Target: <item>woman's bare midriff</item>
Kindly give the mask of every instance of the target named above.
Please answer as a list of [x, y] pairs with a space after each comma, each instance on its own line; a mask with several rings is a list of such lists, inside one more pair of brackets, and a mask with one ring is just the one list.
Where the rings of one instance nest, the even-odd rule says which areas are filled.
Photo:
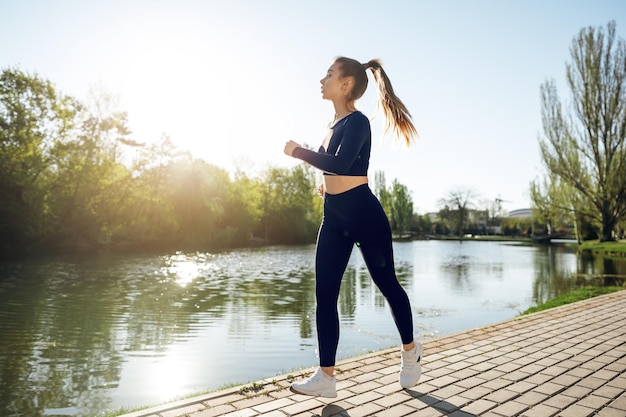
[[331, 194], [340, 194], [344, 192], [348, 191], [361, 185], [368, 183], [368, 176], [353, 176], [331, 175], [323, 175], [324, 185], [324, 192]]

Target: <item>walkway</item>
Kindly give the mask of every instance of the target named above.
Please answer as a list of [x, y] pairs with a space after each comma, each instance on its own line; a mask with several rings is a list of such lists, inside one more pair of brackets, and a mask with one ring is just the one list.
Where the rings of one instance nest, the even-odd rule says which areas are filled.
[[250, 384], [126, 415], [123, 417], [212, 417], [217, 416], [240, 417], [330, 416], [347, 417], [373, 416], [464, 417], [480, 416], [497, 417], [548, 417], [552, 416], [571, 417], [626, 417], [626, 290], [518, 318], [424, 342], [423, 374], [420, 383], [412, 390], [402, 390], [397, 382], [399, 358], [397, 348], [342, 361], [338, 365], [338, 399], [313, 398], [292, 393], [287, 389], [291, 380], [307, 374], [312, 370], [267, 379]]

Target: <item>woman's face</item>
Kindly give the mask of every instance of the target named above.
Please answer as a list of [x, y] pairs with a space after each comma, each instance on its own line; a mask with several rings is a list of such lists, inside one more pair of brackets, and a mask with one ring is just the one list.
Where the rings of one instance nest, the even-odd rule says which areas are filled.
[[322, 98], [333, 101], [341, 99], [346, 95], [345, 82], [341, 75], [339, 64], [335, 63], [329, 68], [325, 77], [320, 80], [321, 88]]

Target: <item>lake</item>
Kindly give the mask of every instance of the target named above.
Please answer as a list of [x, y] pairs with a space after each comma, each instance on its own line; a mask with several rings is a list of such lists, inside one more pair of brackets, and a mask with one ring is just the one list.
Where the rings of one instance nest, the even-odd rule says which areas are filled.
[[[215, 253], [188, 252], [43, 258], [0, 262], [0, 414], [10, 416], [92, 416], [107, 410], [152, 405], [204, 391], [257, 380], [317, 365], [313, 263], [314, 245], [233, 250]], [[581, 258], [563, 245], [529, 246], [508, 242], [415, 241], [394, 243], [397, 275], [411, 299], [417, 338], [427, 339], [512, 318], [527, 308], [589, 282], [604, 272], [626, 274], [624, 263]], [[399, 338], [386, 302], [372, 282], [356, 247], [343, 280], [339, 305], [341, 325], [338, 360], [399, 345]]]

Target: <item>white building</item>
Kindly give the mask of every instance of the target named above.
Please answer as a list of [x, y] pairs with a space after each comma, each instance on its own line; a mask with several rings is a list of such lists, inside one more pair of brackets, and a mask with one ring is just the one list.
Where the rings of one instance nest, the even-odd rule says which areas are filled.
[[521, 209], [518, 209], [510, 211], [509, 210], [508, 217], [511, 218], [528, 218], [532, 217], [532, 210], [529, 208], [525, 208]]

